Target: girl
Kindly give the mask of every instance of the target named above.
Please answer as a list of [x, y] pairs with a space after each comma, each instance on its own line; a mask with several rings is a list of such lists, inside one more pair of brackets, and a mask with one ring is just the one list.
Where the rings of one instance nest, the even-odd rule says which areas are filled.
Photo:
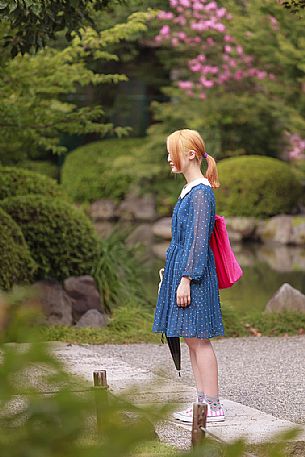
[[[225, 417], [223, 408], [219, 401], [218, 386], [218, 363], [210, 339], [215, 336], [224, 335], [217, 276], [213, 252], [209, 245], [209, 240], [214, 227], [214, 221], [216, 208], [213, 188], [220, 187], [215, 160], [206, 153], [204, 141], [196, 130], [183, 129], [173, 132], [167, 139], [168, 162], [173, 173], [182, 173], [187, 181], [181, 192], [173, 211], [172, 220], [172, 240], [167, 250], [163, 278], [158, 296], [152, 332], [163, 332], [168, 336], [183, 337], [188, 346], [191, 364], [197, 389], [197, 401], [207, 403], [208, 407], [207, 421], [223, 421]], [[192, 406], [183, 411], [174, 413], [176, 419], [192, 423]], [[207, 159], [208, 165], [205, 178], [201, 171], [202, 158]]]

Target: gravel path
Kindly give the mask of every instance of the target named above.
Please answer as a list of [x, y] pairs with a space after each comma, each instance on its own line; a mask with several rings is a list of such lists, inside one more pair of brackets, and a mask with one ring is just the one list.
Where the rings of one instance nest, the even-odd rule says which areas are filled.
[[[297, 423], [305, 423], [305, 335], [295, 337], [261, 337], [227, 338], [214, 341], [213, 345], [218, 358], [219, 374], [220, 396], [260, 410], [280, 418], [290, 420]], [[177, 375], [166, 344], [158, 344], [104, 345], [95, 346], [95, 351], [100, 351], [103, 355], [120, 357], [131, 365], [140, 368], [148, 369], [170, 379], [176, 379]], [[194, 386], [187, 346], [182, 342], [182, 379], [186, 384]]]

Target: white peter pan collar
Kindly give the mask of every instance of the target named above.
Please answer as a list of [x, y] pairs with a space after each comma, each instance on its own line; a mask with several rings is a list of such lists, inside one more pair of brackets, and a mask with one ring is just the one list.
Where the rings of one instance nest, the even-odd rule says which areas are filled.
[[198, 178], [188, 183], [183, 187], [181, 192], [179, 198], [183, 198], [193, 187], [200, 183], [202, 183], [206, 185], [211, 186], [211, 185], [208, 179], [203, 177], [204, 178]]

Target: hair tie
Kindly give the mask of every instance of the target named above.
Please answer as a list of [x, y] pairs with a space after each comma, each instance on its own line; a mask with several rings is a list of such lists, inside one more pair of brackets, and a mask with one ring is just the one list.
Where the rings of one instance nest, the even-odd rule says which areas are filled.
[[203, 155], [204, 158], [207, 158], [208, 154], [205, 152]]

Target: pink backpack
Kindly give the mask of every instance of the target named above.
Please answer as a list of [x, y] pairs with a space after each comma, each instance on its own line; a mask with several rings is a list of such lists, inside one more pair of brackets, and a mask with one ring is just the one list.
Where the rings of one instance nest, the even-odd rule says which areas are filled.
[[229, 237], [226, 228], [225, 218], [216, 214], [215, 217], [215, 223], [213, 231], [210, 238], [210, 246], [213, 251], [215, 261], [217, 277], [218, 277], [218, 285], [219, 289], [229, 288], [240, 279], [243, 274], [242, 270], [236, 259], [230, 244]]

